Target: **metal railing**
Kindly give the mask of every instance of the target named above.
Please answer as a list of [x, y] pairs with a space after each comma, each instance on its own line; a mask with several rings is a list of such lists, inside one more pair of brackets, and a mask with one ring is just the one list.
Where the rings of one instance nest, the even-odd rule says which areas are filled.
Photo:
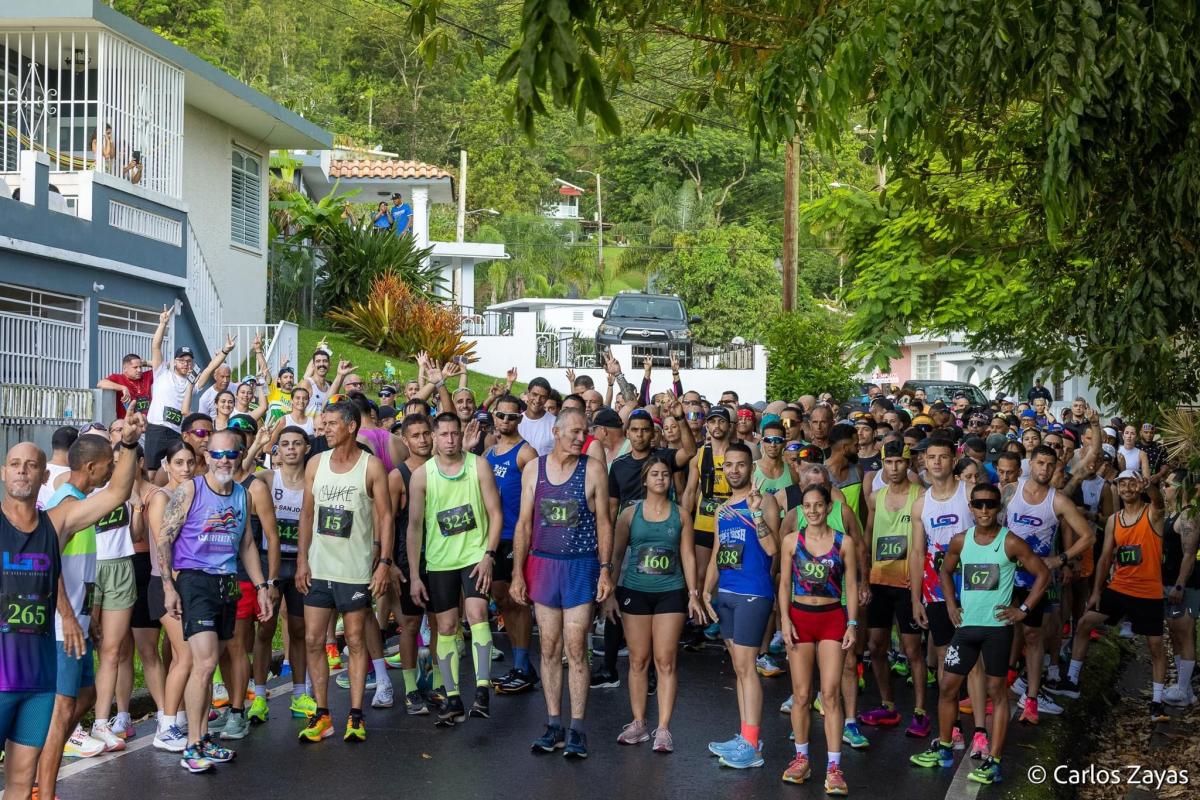
[[[224, 333], [234, 338], [234, 347], [226, 361], [232, 371], [232, 379], [235, 383], [248, 375], [258, 374], [258, 364], [253, 352], [253, 341], [261, 335], [265, 359], [273, 377], [285, 363], [297, 368], [298, 327], [293, 323], [284, 321], [276, 324], [244, 324], [224, 326]], [[220, 343], [224, 346], [224, 337]]]
[[464, 335], [475, 337], [486, 336], [504, 336], [511, 335], [513, 328], [513, 317], [512, 312], [481, 309], [461, 305], [456, 308], [461, 316], [461, 330]]
[[536, 363], [539, 368], [593, 368], [598, 365], [595, 349], [595, 339], [578, 336], [574, 329], [564, 328], [556, 331], [539, 331], [536, 335], [537, 348]]
[[700, 345], [693, 345], [690, 363], [684, 367], [694, 369], [723, 369], [746, 370], [755, 369], [755, 348], [753, 344], [729, 344], [719, 347], [711, 347]]
[[82, 324], [0, 311], [0, 368], [0, 379], [13, 383], [29, 384], [50, 387], [73, 388], [86, 384], [85, 358], [86, 334]]
[[187, 297], [200, 328], [204, 341], [204, 349], [210, 353], [225, 344], [221, 335], [222, 325], [222, 303], [199, 243], [192, 227], [188, 224], [187, 231], [188, 260], [187, 265]]
[[82, 421], [91, 421], [96, 407], [96, 390], [80, 389], [48, 388], [42, 385], [17, 385], [5, 384], [0, 386], [0, 424], [8, 425], [58, 421], [67, 424]]

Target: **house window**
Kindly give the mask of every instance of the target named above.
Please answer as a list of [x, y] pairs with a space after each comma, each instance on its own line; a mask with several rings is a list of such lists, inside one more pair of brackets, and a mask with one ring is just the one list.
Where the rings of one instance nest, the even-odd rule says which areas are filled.
[[914, 379], [921, 380], [931, 380], [940, 378], [940, 368], [938, 362], [933, 354], [919, 354], [914, 357]]
[[234, 147], [232, 154], [231, 209], [231, 242], [256, 249], [260, 248], [262, 202], [261, 201], [261, 165], [259, 157]]

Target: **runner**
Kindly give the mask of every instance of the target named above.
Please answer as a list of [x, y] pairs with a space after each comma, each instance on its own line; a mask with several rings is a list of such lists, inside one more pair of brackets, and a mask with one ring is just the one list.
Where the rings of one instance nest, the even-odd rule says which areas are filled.
[[[782, 777], [785, 782], [802, 784], [810, 777], [809, 736], [814, 665], [819, 667], [822, 678], [822, 698], [827, 710], [824, 716], [828, 754], [825, 793], [844, 796], [849, 791], [840, 766], [844, 714], [840, 696], [844, 659], [851, 657], [856, 638], [858, 595], [855, 547], [826, 522], [833, 505], [829, 490], [818, 484], [803, 490], [801, 511], [792, 510], [784, 520], [784, 530], [789, 531], [782, 541], [780, 562], [789, 568], [780, 570], [777, 602], [787, 651], [793, 691], [791, 714], [796, 753]], [[807, 524], [801, 527], [796, 517], [803, 513]]]
[[[653, 750], [666, 753], [673, 752], [673, 738], [669, 730], [677, 690], [676, 663], [678, 642], [686, 615], [704, 620], [695, 582], [696, 568], [690, 516], [670, 500], [673, 471], [679, 468], [678, 460], [657, 454], [646, 456], [642, 470], [642, 495], [617, 516], [614, 551], [618, 583], [617, 593], [605, 601], [605, 613], [612, 624], [619, 608], [629, 649], [629, 685], [633, 719], [616, 739], [620, 744], [637, 744], [654, 738]], [[652, 734], [645, 721], [651, 657], [657, 669], [658, 724]], [[630, 419], [631, 435], [649, 441], [643, 418], [638, 420], [639, 433], [632, 433], [635, 420]]]
[[[955, 535], [947, 548], [938, 574], [950, 621], [956, 628], [944, 657], [944, 666], [939, 683], [939, 734], [927, 750], [911, 757], [912, 764], [924, 767], [953, 766], [954, 732], [962, 684], [982, 657], [993, 714], [990, 751], [967, 777], [974, 782], [989, 784], [1001, 782], [1001, 759], [1009, 718], [1006, 681], [1008, 657], [1013, 638], [1013, 624], [1026, 618], [1031, 608], [1024, 602], [1014, 607], [1014, 573], [1018, 564], [1035, 577], [1026, 599], [1037, 606], [1050, 584], [1050, 574], [1045, 564], [1022, 539], [997, 523], [1002, 506], [999, 489], [984, 482], [972, 487], [970, 505], [976, 522], [964, 533]], [[955, 574], [962, 584], [961, 605], [955, 594]]]
[[521, 477], [527, 464], [537, 458], [537, 452], [525, 442], [517, 429], [523, 411], [521, 401], [511, 395], [503, 395], [491, 405], [497, 441], [486, 453], [501, 500], [503, 524], [492, 576], [492, 591], [512, 649], [513, 666], [507, 674], [493, 681], [494, 687], [499, 694], [516, 694], [533, 688], [537, 679], [528, 654], [532, 639], [532, 617], [527, 605], [515, 602], [510, 592], [513, 569], [513, 539], [521, 508]]
[[362, 709], [368, 663], [363, 630], [373, 597], [383, 595], [391, 575], [392, 558], [380, 556], [392, 552], [394, 528], [387, 477], [377, 457], [359, 450], [356, 439], [362, 418], [356, 404], [340, 398], [322, 411], [323, 431], [331, 449], [308, 461], [305, 471], [305, 490], [300, 520], [295, 586], [304, 596], [304, 618], [307, 665], [317, 707], [299, 736], [302, 741], [317, 742], [334, 734], [328, 702], [329, 666], [324, 653], [326, 630], [336, 615], [341, 613], [350, 659], [350, 712], [344, 735], [345, 742], [365, 741], [366, 735]]
[[1176, 666], [1177, 682], [1164, 690], [1164, 702], [1168, 705], [1185, 708], [1197, 702], [1191, 684], [1196, 658], [1196, 621], [1200, 616], [1200, 570], [1196, 570], [1197, 548], [1200, 531], [1195, 522], [1185, 487], [1186, 470], [1174, 470], [1163, 483], [1164, 502], [1170, 514], [1165, 521], [1163, 541], [1164, 552], [1163, 573], [1166, 614]]
[[270, 618], [269, 584], [264, 578], [253, 538], [245, 535], [248, 514], [254, 512], [254, 500], [233, 478], [242, 455], [241, 440], [232, 432], [222, 431], [211, 436], [207, 473], [179, 486], [172, 494], [164, 512], [158, 548], [166, 613], [181, 619], [193, 662], [184, 695], [188, 717], [188, 742], [179, 764], [192, 773], [209, 771], [213, 764], [231, 761], [236, 753], [218, 745], [208, 730], [208, 710], [211, 704], [212, 678], [219, 656], [234, 633], [239, 588], [236, 576], [239, 555], [256, 589], [259, 620]]
[[784, 490], [795, 482], [790, 468], [783, 459], [784, 446], [786, 441], [786, 430], [778, 416], [764, 417], [761, 427], [762, 434], [759, 440], [760, 457], [755, 463], [754, 480], [760, 484], [762, 491], [773, 495], [779, 491]]
[[[454, 412], [441, 412], [434, 420], [434, 457], [414, 471], [409, 486], [409, 525], [407, 543], [409, 563], [419, 562], [424, 549], [429, 589], [420, 573], [410, 576], [409, 589], [413, 602], [435, 613], [438, 636], [436, 652], [447, 700], [438, 713], [438, 726], [450, 726], [465, 721], [466, 713], [459, 689], [459, 656], [455, 639], [458, 632], [460, 593], [465, 599], [463, 606], [470, 629], [476, 688], [471, 717], [490, 718], [490, 672], [492, 641], [487, 600], [503, 524], [501, 502], [489, 463], [464, 450], [463, 426]], [[478, 437], [478, 422], [468, 424], [468, 434]]]
[[[173, 361], [169, 362], [164, 361], [156, 368], [150, 405], [146, 414], [147, 426], [145, 439], [146, 467], [152, 474], [159, 468], [162, 454], [169, 445], [180, 437], [185, 415], [183, 411], [185, 391], [191, 386], [191, 376], [194, 358], [191, 348], [183, 346], [176, 349]], [[197, 381], [203, 381], [216, 370], [234, 348], [235, 340], [229, 336], [224, 347], [216, 353]], [[169, 310], [162, 313], [169, 315]]]
[[331, 352], [323, 338], [318, 344], [303, 376], [302, 383], [307, 385], [310, 390], [310, 401], [308, 407], [308, 415], [312, 417], [319, 416], [324, 408], [328, 397], [332, 394], [332, 384], [326, 379], [330, 366]]
[[[708, 414], [704, 426], [707, 430], [708, 442], [699, 447], [690, 469], [682, 506], [692, 511], [697, 564], [699, 572], [697, 576], [698, 586], [706, 585], [708, 569], [714, 547], [715, 515], [716, 509], [730, 496], [731, 488], [724, 473], [723, 465], [729, 442], [731, 423], [730, 412], [723, 406], [714, 406]], [[706, 637], [714, 639], [720, 635], [715, 618], [705, 633]], [[704, 439], [704, 428], [696, 432], [698, 443]]]
[[535, 377], [528, 385], [525, 395], [526, 406], [518, 427], [521, 437], [531, 445], [540, 456], [545, 456], [554, 449], [556, 441], [554, 430], [556, 417], [547, 412], [545, 406], [551, 394], [551, 386], [545, 378]]
[[760, 493], [759, 486], [751, 484], [752, 456], [748, 447], [740, 443], [729, 445], [724, 454], [723, 473], [731, 492], [716, 514], [718, 547], [714, 548], [704, 584], [703, 597], [709, 617], [717, 620], [736, 674], [740, 730], [730, 741], [709, 743], [708, 750], [719, 758], [722, 765], [740, 769], [763, 766], [764, 762], [759, 735], [762, 715], [762, 686], [755, 662], [771, 616], [775, 591], [772, 575], [772, 559], [779, 551], [778, 531], [780, 515], [774, 497]]
[[[588, 754], [583, 724], [586, 710], [589, 675], [586, 651], [593, 602], [603, 602], [612, 591], [612, 528], [608, 513], [608, 488], [603, 466], [595, 459], [581, 456], [588, 422], [582, 411], [564, 410], [555, 421], [553, 451], [526, 466], [522, 474], [521, 514], [514, 537], [513, 577], [509, 593], [519, 604], [533, 601], [540, 634], [542, 683], [549, 718], [545, 733], [531, 745], [534, 751], [550, 752], [563, 748], [565, 757], [586, 758]], [[564, 730], [561, 717], [561, 658], [565, 645], [568, 661], [571, 716], [569, 728]]]

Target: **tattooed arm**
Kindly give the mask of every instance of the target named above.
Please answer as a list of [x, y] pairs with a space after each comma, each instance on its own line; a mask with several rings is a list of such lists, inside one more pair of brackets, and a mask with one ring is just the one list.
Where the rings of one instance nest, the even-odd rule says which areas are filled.
[[191, 506], [194, 495], [194, 483], [189, 481], [180, 485], [172, 494], [165, 508], [156, 546], [164, 589], [164, 604], [167, 612], [177, 619], [181, 617], [181, 603], [175, 587], [173, 571], [173, 546], [181, 531]]

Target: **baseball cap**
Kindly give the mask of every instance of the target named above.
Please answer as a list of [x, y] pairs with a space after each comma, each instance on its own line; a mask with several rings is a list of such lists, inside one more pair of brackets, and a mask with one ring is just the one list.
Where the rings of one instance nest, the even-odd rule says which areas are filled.
[[295, 376], [295, 369], [290, 366], [284, 366], [277, 373], [280, 377], [284, 374], [289, 373]]
[[194, 358], [193, 350], [187, 346], [181, 346], [175, 350], [174, 357], [176, 359], [187, 357], [191, 357]]
[[974, 451], [982, 450], [986, 451], [987, 448], [985, 440], [981, 437], [975, 436], [968, 436], [963, 440], [962, 444], [965, 449], [970, 449]]
[[1048, 425], [1047, 428], [1047, 433], [1062, 433], [1064, 430], [1064, 426], [1060, 423], [1055, 422]]
[[624, 427], [624, 422], [616, 411], [609, 407], [602, 407], [596, 411], [592, 421], [592, 426], [614, 429], [620, 429]]
[[493, 421], [491, 413], [484, 409], [475, 411], [474, 418], [482, 427], [492, 427]]
[[760, 423], [760, 431], [766, 427], [770, 423], [780, 424], [782, 420], [778, 414], [764, 414]]
[[1128, 479], [1136, 479], [1140, 478], [1140, 472], [1131, 469], [1127, 469], [1120, 472], [1117, 477], [1117, 481]]
[[1004, 434], [990, 434], [986, 440], [986, 461], [989, 463], [994, 463], [1003, 451], [1008, 440]]
[[1143, 423], [1141, 426], [1141, 430], [1146, 431], [1153, 431], [1155, 428], [1152, 423]]
[[883, 458], [894, 458], [899, 457], [906, 458], [910, 458], [910, 450], [902, 440], [895, 440], [887, 442], [883, 445], [881, 454]]
[[396, 387], [389, 384], [385, 384], [379, 389], [379, 397], [391, 396], [395, 396], [398, 392]]
[[915, 427], [926, 426], [933, 427], [933, 419], [927, 415], [922, 414], [912, 418], [912, 425]]
[[230, 429], [244, 432], [254, 436], [257, 432], [258, 426], [254, 419], [248, 415], [240, 414], [236, 414], [229, 419], [227, 427]]
[[1116, 448], [1112, 445], [1106, 443], [1102, 445], [1103, 456], [1110, 461], [1114, 461], [1117, 454]]
[[915, 453], [924, 452], [928, 447], [931, 441], [928, 437], [916, 443], [909, 448], [910, 453]]
[[1116, 430], [1112, 427], [1106, 427], [1101, 431], [1104, 435], [1109, 437], [1116, 438], [1117, 434]]
[[397, 409], [393, 406], [383, 406], [378, 410], [377, 414], [380, 421], [396, 418], [397, 414]]
[[1038, 413], [1033, 409], [1026, 409], [1020, 413], [1020, 418], [1031, 418], [1036, 419]]
[[821, 448], [814, 445], [806, 445], [801, 448], [799, 452], [799, 459], [804, 462], [819, 463], [824, 463], [824, 454]]
[[717, 416], [727, 422], [733, 422], [728, 408], [718, 405], [714, 405], [708, 413], [706, 419], [711, 419]]

